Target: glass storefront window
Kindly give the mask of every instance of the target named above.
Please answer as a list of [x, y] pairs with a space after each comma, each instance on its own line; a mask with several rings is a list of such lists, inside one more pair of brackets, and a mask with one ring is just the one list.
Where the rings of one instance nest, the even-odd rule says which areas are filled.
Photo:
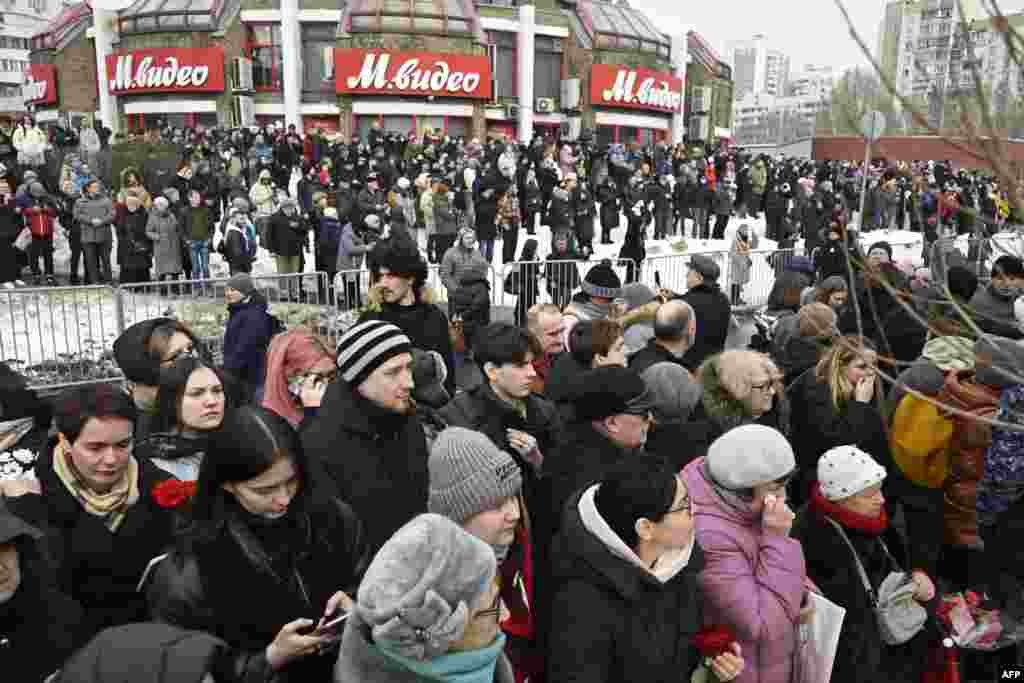
[[248, 57], [253, 60], [253, 72], [254, 84], [257, 90], [281, 90], [282, 59], [281, 44], [281, 31], [279, 25], [250, 25], [246, 50]]
[[307, 101], [334, 100], [335, 96], [334, 89], [334, 51], [336, 44], [335, 38], [337, 30], [336, 23], [303, 23], [301, 30], [302, 54], [302, 85], [303, 99]]

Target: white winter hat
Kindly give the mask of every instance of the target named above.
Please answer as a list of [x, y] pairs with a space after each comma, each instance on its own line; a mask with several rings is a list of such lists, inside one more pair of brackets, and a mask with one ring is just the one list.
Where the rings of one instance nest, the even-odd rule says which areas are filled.
[[852, 445], [841, 445], [828, 450], [818, 459], [817, 474], [821, 492], [828, 501], [838, 501], [855, 495], [874, 485], [881, 483], [886, 477], [886, 470], [867, 453]]

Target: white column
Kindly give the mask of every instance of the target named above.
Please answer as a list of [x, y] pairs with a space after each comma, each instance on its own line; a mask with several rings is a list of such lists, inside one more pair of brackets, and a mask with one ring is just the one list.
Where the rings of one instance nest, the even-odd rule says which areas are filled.
[[671, 123], [671, 143], [676, 144], [682, 142], [685, 132], [686, 80], [686, 67], [689, 62], [688, 43], [685, 31], [680, 34], [673, 35], [671, 41], [671, 59], [673, 75], [683, 80], [682, 105], [679, 110], [673, 113]]
[[117, 98], [109, 92], [110, 86], [106, 66], [106, 57], [112, 53], [112, 49], [114, 34], [114, 23], [118, 13], [93, 6], [94, 45], [96, 58], [99, 110], [102, 123], [114, 133], [119, 131], [119, 118], [117, 114]]
[[302, 85], [301, 40], [298, 0], [281, 0], [282, 80], [285, 120], [285, 126], [294, 124], [299, 132], [303, 131], [301, 116], [301, 89]]
[[518, 122], [518, 136], [520, 142], [529, 143], [533, 136], [534, 106], [534, 80], [535, 38], [535, 7], [531, 4], [522, 4], [519, 8], [519, 31], [517, 35], [517, 67], [519, 111]]

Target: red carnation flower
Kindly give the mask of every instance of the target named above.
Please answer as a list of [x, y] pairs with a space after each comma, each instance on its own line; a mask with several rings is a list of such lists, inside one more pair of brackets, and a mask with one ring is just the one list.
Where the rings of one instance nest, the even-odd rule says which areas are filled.
[[166, 480], [154, 486], [152, 493], [154, 499], [158, 505], [164, 508], [176, 508], [195, 496], [197, 489], [197, 483], [193, 481]]
[[704, 628], [694, 636], [694, 643], [704, 657], [713, 658], [730, 651], [730, 647], [736, 640], [733, 630], [723, 625], [712, 625]]

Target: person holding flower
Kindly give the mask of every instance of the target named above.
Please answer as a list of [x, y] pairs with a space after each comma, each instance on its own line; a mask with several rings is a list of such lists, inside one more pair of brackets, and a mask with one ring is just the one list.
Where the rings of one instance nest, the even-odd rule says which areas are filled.
[[58, 589], [82, 605], [86, 612], [86, 632], [88, 636], [108, 627], [144, 620], [146, 613], [144, 597], [135, 590], [149, 560], [163, 552], [171, 537], [172, 511], [160, 506], [151, 491], [170, 476], [144, 459], [137, 459], [132, 453], [135, 407], [129, 395], [111, 385], [102, 384], [68, 391], [57, 401], [54, 420], [57, 432], [35, 464], [34, 478], [4, 482], [0, 488], [12, 513], [41, 530], [47, 535], [42, 546], [52, 555], [47, 558], [56, 569]]
[[211, 436], [195, 490], [161, 490], [185, 520], [177, 527], [171, 553], [157, 562], [142, 584], [154, 620], [193, 630], [208, 632], [228, 643], [233, 650], [234, 668], [241, 680], [330, 681], [340, 630], [318, 631], [317, 626], [352, 609], [351, 597], [369, 562], [364, 527], [350, 506], [333, 496], [332, 488], [316, 476], [295, 432], [284, 418], [262, 407], [245, 406], [227, 414], [221, 427]]
[[552, 548], [553, 601], [551, 607], [547, 683], [617, 683], [621, 681], [643, 681], [647, 683], [677, 683], [691, 680], [691, 673], [697, 672], [697, 680], [733, 681], [745, 669], [744, 651], [726, 629], [705, 630], [704, 598], [697, 578], [705, 566], [704, 552], [694, 536], [694, 504], [686, 482], [661, 462], [653, 459], [632, 462], [630, 467], [576, 493], [565, 510], [565, 520]]
[[790, 444], [779, 431], [759, 424], [747, 424], [730, 429], [712, 443], [705, 456], [691, 462], [681, 472], [693, 506], [697, 542], [703, 550], [705, 565], [698, 584], [703, 591], [705, 622], [721, 624], [733, 629], [747, 664], [736, 680], [740, 683], [773, 683], [791, 681], [799, 654], [797, 635], [799, 624], [814, 616], [805, 604], [808, 587], [804, 556], [800, 543], [788, 535], [795, 515], [786, 505], [786, 488], [796, 471], [796, 461]]

